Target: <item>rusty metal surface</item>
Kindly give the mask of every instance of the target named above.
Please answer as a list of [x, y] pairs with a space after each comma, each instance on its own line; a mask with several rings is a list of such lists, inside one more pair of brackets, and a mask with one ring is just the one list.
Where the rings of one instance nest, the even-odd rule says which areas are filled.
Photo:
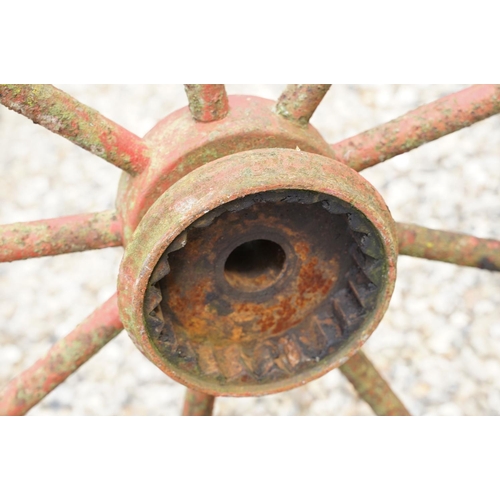
[[361, 398], [370, 405], [376, 415], [383, 416], [410, 416], [410, 414], [403, 404], [364, 353], [360, 350], [339, 368], [343, 374], [355, 388]]
[[414, 149], [424, 144], [485, 119], [500, 112], [500, 85], [475, 85], [456, 93], [449, 95], [429, 104], [424, 105], [394, 120], [332, 145], [335, 154], [334, 158], [357, 171], [370, 167], [396, 156]]
[[301, 126], [306, 126], [318, 106], [331, 86], [330, 84], [290, 84], [284, 91], [277, 101], [276, 106], [276, 112], [281, 116]]
[[148, 148], [142, 139], [103, 116], [95, 110], [81, 103], [64, 92], [50, 85], [27, 85], [21, 84], [11, 85], [1, 84], [0, 89], [0, 102], [10, 109], [23, 115], [51, 131], [68, 139], [77, 145], [133, 175], [137, 174], [148, 166], [150, 161]]
[[125, 241], [129, 240], [140, 221], [155, 200], [177, 181], [190, 172], [218, 158], [242, 151], [266, 148], [288, 148], [320, 154], [329, 157], [333, 154], [328, 144], [312, 126], [298, 127], [293, 123], [277, 115], [273, 110], [274, 102], [270, 100], [252, 96], [229, 96], [229, 102], [231, 111], [225, 119], [206, 123], [195, 121], [187, 107], [180, 109], [158, 123], [144, 138], [152, 154], [151, 166], [142, 174], [134, 177], [126, 175], [122, 176], [117, 199], [117, 208], [123, 220]]
[[229, 113], [229, 103], [224, 84], [185, 84], [184, 86], [189, 102], [189, 108], [194, 119], [201, 122], [209, 122], [223, 119]]
[[[230, 387], [266, 386], [299, 376], [339, 351], [374, 310], [383, 283], [385, 267], [383, 246], [376, 231], [359, 211], [335, 198], [309, 191], [278, 190], [245, 197], [208, 213], [183, 233], [182, 248], [174, 251], [169, 247], [160, 260], [161, 264], [151, 278], [145, 300], [145, 311], [155, 347], [169, 363], [180, 370], [196, 372], [208, 383]], [[170, 271], [162, 278], [168, 264]]]
[[115, 294], [89, 316], [67, 336], [56, 343], [45, 356], [13, 380], [0, 391], [0, 415], [24, 415], [35, 405], [94, 355], [123, 329], [118, 312], [117, 298]]
[[[393, 289], [395, 276], [394, 226], [391, 217], [379, 195], [362, 177], [344, 166], [321, 156], [283, 149], [271, 149], [235, 154], [210, 163], [180, 180], [155, 203], [141, 223], [126, 250], [119, 277], [119, 299], [122, 318], [137, 347], [152, 361], [173, 378], [194, 389], [211, 394], [240, 396], [264, 394], [286, 390], [318, 377], [341, 364], [361, 347], [383, 316]], [[220, 288], [229, 284], [221, 278], [220, 272], [227, 271], [223, 259], [238, 245], [246, 242], [245, 238], [273, 241], [285, 251], [288, 264], [283, 272], [264, 276], [259, 272], [250, 285], [258, 289], [226, 289], [225, 300], [218, 300]], [[375, 293], [365, 311], [361, 304], [375, 289]], [[235, 227], [234, 234], [226, 237], [225, 229]], [[321, 222], [322, 234], [312, 229]], [[341, 265], [345, 267], [338, 278], [337, 272]], [[240, 242], [237, 232], [246, 234]], [[236, 200], [236, 205], [224, 205]], [[332, 241], [326, 236], [330, 230]]]
[[183, 416], [211, 416], [213, 413], [215, 398], [214, 396], [189, 389], [187, 388], [182, 413]]
[[103, 212], [21, 223], [17, 223], [0, 226], [0, 262], [8, 262], [37, 257], [63, 254], [88, 250], [119, 246], [122, 244], [121, 223], [115, 211], [110, 210]]
[[397, 223], [399, 247], [399, 254], [451, 263], [463, 266], [475, 267], [492, 271], [500, 271], [500, 241], [491, 239], [478, 238], [470, 235], [446, 231], [435, 230], [413, 224]]

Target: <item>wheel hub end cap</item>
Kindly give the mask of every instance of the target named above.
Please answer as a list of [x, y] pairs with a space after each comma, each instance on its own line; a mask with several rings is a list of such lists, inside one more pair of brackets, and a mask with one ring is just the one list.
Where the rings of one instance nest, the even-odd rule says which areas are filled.
[[312, 380], [337, 367], [358, 351], [379, 323], [388, 306], [395, 282], [397, 248], [394, 223], [383, 200], [367, 181], [344, 165], [319, 155], [283, 149], [266, 149], [235, 154], [209, 163], [184, 177], [161, 196], [143, 218], [126, 250], [119, 277], [119, 300], [122, 319], [134, 342], [149, 359], [174, 379], [194, 389], [216, 395], [241, 396], [261, 395], [290, 389]]

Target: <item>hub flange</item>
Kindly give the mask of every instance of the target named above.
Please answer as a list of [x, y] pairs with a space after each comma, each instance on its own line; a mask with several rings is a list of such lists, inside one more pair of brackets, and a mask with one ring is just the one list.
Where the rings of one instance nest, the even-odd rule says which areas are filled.
[[358, 350], [377, 326], [387, 308], [395, 281], [396, 243], [394, 223], [383, 200], [368, 182], [346, 166], [319, 155], [283, 149], [265, 149], [234, 154], [207, 164], [186, 175], [163, 194], [144, 216], [127, 247], [119, 277], [119, 301], [124, 324], [139, 349], [165, 372], [185, 385], [210, 394], [238, 396], [258, 395], [287, 390], [316, 378], [341, 364]]

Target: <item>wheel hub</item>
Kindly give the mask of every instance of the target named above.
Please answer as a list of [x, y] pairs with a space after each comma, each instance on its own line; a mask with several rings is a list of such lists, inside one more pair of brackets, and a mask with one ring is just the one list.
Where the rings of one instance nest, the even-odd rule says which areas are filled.
[[133, 339], [144, 354], [173, 378], [195, 389], [213, 394], [239, 396], [264, 394], [290, 389], [315, 378], [338, 366], [358, 350], [375, 328], [386, 310], [395, 279], [395, 247], [394, 224], [386, 206], [372, 186], [356, 173], [339, 163], [319, 155], [283, 149], [266, 149], [235, 154], [209, 163], [185, 176], [159, 197], [142, 220], [127, 247], [120, 274], [119, 297], [123, 320]]

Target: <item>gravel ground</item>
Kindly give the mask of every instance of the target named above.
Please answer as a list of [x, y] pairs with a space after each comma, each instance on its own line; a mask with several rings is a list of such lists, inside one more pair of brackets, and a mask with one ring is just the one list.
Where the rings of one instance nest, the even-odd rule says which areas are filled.
[[[500, 415], [500, 274], [404, 257], [399, 258], [397, 286], [389, 309], [382, 322], [364, 348], [413, 415]], [[380, 191], [396, 220], [473, 234], [481, 237], [500, 238], [500, 227], [496, 223], [500, 214], [500, 115], [381, 164], [362, 173]], [[25, 369], [114, 292], [122, 249], [114, 248], [0, 265], [0, 386]], [[0, 224], [112, 209], [120, 171], [23, 117], [2, 107], [0, 111]], [[181, 410], [184, 388], [167, 377], [140, 354], [124, 332], [31, 411], [30, 415], [177, 415]], [[337, 141], [400, 115], [410, 109], [466, 87], [463, 85], [334, 85], [311, 121], [329, 141]], [[221, 415], [371, 415], [371, 410], [356, 394], [337, 369], [316, 381], [286, 393], [258, 398], [219, 398], [214, 413]], [[56, 85], [142, 137], [161, 118], [187, 103], [182, 86], [166, 85]], [[285, 85], [227, 85], [229, 94], [246, 93], [276, 99]]]

